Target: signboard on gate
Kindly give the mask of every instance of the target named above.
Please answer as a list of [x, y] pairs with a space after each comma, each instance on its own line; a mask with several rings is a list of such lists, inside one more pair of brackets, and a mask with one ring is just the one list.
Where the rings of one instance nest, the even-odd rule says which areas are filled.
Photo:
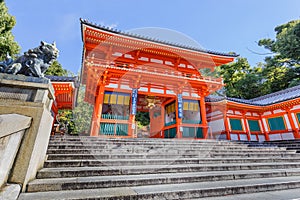
[[131, 101], [132, 99], [131, 104], [131, 113], [132, 115], [136, 115], [137, 109], [137, 96], [138, 90], [139, 89], [135, 88], [133, 89], [132, 90], [132, 97]]
[[182, 118], [183, 116], [183, 105], [182, 94], [178, 94], [177, 96], [178, 106], [178, 118]]

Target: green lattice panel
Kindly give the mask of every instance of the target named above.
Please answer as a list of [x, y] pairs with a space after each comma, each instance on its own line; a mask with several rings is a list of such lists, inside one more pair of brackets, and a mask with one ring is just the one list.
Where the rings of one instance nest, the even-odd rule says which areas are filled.
[[297, 115], [298, 122], [300, 123], [300, 113], [295, 114]]
[[250, 131], [261, 131], [260, 128], [258, 120], [248, 120], [248, 124], [249, 124]]
[[231, 129], [235, 131], [243, 131], [242, 122], [241, 124], [241, 119], [230, 119], [230, 121]]
[[283, 117], [277, 117], [273, 118], [269, 118], [268, 120], [269, 126], [271, 131], [281, 130], [285, 130], [286, 128], [285, 126]]

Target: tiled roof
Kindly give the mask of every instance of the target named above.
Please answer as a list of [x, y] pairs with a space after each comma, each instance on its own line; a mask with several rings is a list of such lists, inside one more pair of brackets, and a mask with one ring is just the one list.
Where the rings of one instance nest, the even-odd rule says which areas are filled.
[[206, 97], [205, 98], [205, 102], [218, 102], [226, 99], [226, 97], [214, 95], [210, 95]]
[[227, 97], [227, 100], [251, 105], [264, 106], [270, 105], [293, 99], [298, 98], [300, 97], [300, 85], [293, 87], [273, 93], [259, 97], [252, 99], [249, 100], [234, 98]]
[[49, 79], [54, 82], [74, 82], [75, 86], [75, 87], [79, 87], [79, 81], [77, 76], [73, 77], [59, 76], [54, 76], [46, 75], [45, 77]]
[[300, 97], [300, 85], [293, 87], [273, 93], [259, 97], [248, 100], [244, 99], [240, 99], [236, 98], [219, 96], [215, 95], [210, 95], [205, 98], [205, 101], [208, 102], [216, 102], [221, 101], [226, 99], [226, 100], [240, 103], [252, 105], [263, 106], [271, 105], [277, 103], [293, 99], [298, 98]]
[[89, 22], [89, 21], [84, 19], [80, 19], [81, 23], [81, 24], [85, 24], [93, 27], [99, 29], [113, 33], [115, 33], [121, 35], [128, 36], [134, 38], [145, 40], [152, 42], [154, 42], [171, 46], [176, 47], [182, 48], [184, 49], [196, 51], [204, 53], [208, 53], [210, 54], [223, 56], [234, 57], [238, 57], [239, 55], [234, 53], [230, 54], [228, 53], [224, 53], [213, 51], [197, 48], [198, 47], [189, 46], [181, 44], [174, 43], [167, 41], [163, 41], [156, 38], [151, 38], [147, 37], [132, 33], [122, 31], [108, 27], [103, 26], [93, 23]]

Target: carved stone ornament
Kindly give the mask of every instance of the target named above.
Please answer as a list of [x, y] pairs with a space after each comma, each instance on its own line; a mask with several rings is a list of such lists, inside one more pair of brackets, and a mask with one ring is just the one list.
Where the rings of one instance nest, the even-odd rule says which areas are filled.
[[11, 58], [9, 54], [7, 54], [7, 56], [6, 60], [2, 61], [0, 61], [0, 73], [17, 74], [22, 74], [26, 76], [40, 77], [38, 78], [44, 77], [44, 73], [49, 67], [52, 63], [54, 61], [58, 58], [59, 51], [56, 47], [56, 46], [55, 42], [51, 44], [41, 41], [41, 45], [33, 49], [30, 49], [21, 56], [19, 57], [14, 60]]

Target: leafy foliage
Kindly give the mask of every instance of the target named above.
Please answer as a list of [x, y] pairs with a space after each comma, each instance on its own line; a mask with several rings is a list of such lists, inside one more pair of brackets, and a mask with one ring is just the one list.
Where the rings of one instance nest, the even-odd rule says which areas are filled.
[[137, 121], [139, 125], [144, 126], [146, 126], [150, 124], [150, 121], [149, 112], [140, 112], [138, 111], [135, 117], [135, 121]]
[[14, 57], [19, 53], [20, 49], [20, 48], [16, 41], [14, 41], [14, 37], [11, 31], [14, 26], [15, 26], [16, 22], [14, 16], [8, 14], [8, 10], [3, 0], [0, 0], [0, 60], [4, 60], [6, 57], [8, 52], [12, 57]]
[[238, 58], [236, 62], [220, 66], [218, 72], [224, 79], [226, 95], [230, 97], [249, 99], [288, 88], [300, 84], [300, 20], [294, 20], [285, 24], [275, 27], [276, 39], [273, 40], [269, 38], [261, 39], [258, 44], [271, 52], [274, 56], [269, 56], [265, 58], [265, 62], [253, 67], [251, 67], [245, 58]]
[[77, 131], [73, 118], [73, 114], [72, 110], [59, 110], [58, 113], [59, 122], [65, 124], [68, 128], [68, 132], [69, 134], [73, 134], [77, 133]]
[[66, 76], [68, 75], [68, 71], [64, 69], [63, 68], [61, 64], [57, 61], [54, 61], [51, 65], [47, 70], [45, 73], [45, 75], [61, 76]]
[[86, 133], [88, 132], [90, 128], [90, 124], [93, 110], [93, 107], [84, 101], [85, 87], [81, 86], [79, 89], [78, 94], [77, 105], [74, 110], [73, 112], [74, 114], [74, 122], [76, 126], [78, 133]]
[[264, 39], [260, 40], [258, 44], [271, 51], [274, 55], [270, 57], [265, 57], [264, 71], [264, 75], [268, 78], [266, 83], [270, 89], [270, 93], [284, 89], [288, 87], [294, 86], [300, 83], [300, 24], [300, 20], [294, 20], [279, 26], [275, 27], [276, 36], [275, 40], [268, 39]]

